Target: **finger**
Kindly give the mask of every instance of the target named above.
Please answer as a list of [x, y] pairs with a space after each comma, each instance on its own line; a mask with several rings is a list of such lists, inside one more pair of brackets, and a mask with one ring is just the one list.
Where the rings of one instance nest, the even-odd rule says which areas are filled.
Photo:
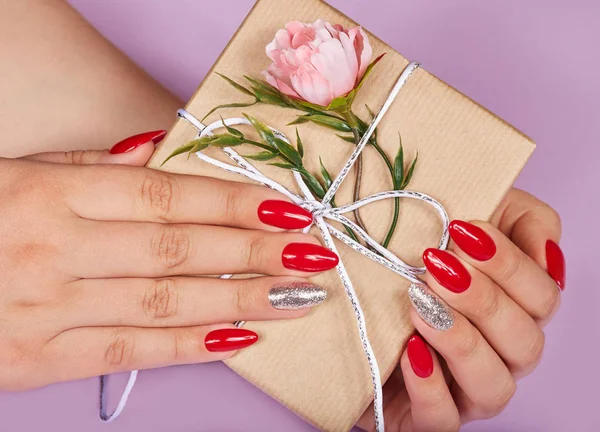
[[[545, 323], [551, 318], [558, 308], [560, 301], [560, 293], [554, 280], [537, 264], [508, 238], [497, 229], [485, 222], [478, 222], [468, 223], [460, 221], [452, 221], [450, 230], [452, 238], [457, 243], [456, 254], [462, 259], [478, 270], [486, 275], [505, 291], [514, 301], [535, 319]], [[480, 254], [482, 245], [488, 245], [490, 249], [496, 251], [486, 260], [482, 260]], [[467, 239], [479, 238], [476, 242]]]
[[63, 332], [47, 343], [42, 354], [48, 359], [46, 363], [50, 369], [45, 372], [52, 381], [65, 381], [118, 372], [161, 367], [179, 364], [202, 363], [223, 360], [232, 356], [237, 350], [248, 347], [257, 341], [258, 336], [250, 330], [236, 328], [232, 325], [214, 325], [208, 326], [161, 329], [147, 329], [131, 327], [115, 327], [77, 328]]
[[495, 415], [502, 411], [514, 394], [516, 385], [510, 372], [502, 360], [477, 329], [464, 316], [453, 310], [439, 297], [424, 285], [412, 285], [408, 292], [413, 306], [410, 310], [410, 317], [416, 329], [421, 335], [445, 360], [456, 382], [465, 393], [470, 401], [476, 404], [481, 415], [486, 417]]
[[275, 231], [304, 228], [312, 222], [311, 213], [287, 201], [280, 193], [260, 186], [222, 180], [206, 177], [174, 174], [147, 169], [118, 166], [89, 167], [78, 167], [75, 172], [67, 170], [55, 173], [62, 180], [65, 200], [71, 210], [83, 218], [97, 220], [185, 223], [216, 225]]
[[80, 150], [63, 152], [49, 152], [30, 155], [22, 159], [63, 164], [83, 165], [98, 164], [121, 164], [135, 166], [143, 166], [147, 163], [154, 151], [155, 145], [161, 141], [166, 134], [166, 131], [155, 131], [133, 136], [118, 143], [109, 151], [105, 150], [98, 151], [94, 150], [84, 151]]
[[545, 203], [526, 192], [513, 188], [507, 195], [501, 204], [494, 217], [494, 221], [499, 229], [542, 268], [547, 271], [556, 282], [560, 288], [564, 290], [566, 276], [564, 255], [558, 245], [561, 235], [561, 222], [558, 213]]
[[460, 416], [447, 384], [440, 364], [435, 353], [420, 336], [415, 334], [408, 340], [407, 347], [400, 360], [400, 365], [408, 394], [410, 399], [411, 415], [405, 417], [405, 422], [411, 423], [402, 425], [399, 430], [416, 432], [423, 431], [458, 431], [460, 427]]
[[493, 348], [502, 358], [513, 373], [522, 376], [532, 371], [539, 362], [544, 346], [544, 335], [537, 323], [493, 281], [484, 274], [458, 257], [453, 253], [430, 248], [423, 254], [428, 271], [423, 278], [430, 288], [452, 308], [467, 318], [478, 329]]
[[276, 320], [297, 318], [307, 314], [311, 308], [323, 302], [327, 296], [326, 290], [303, 279], [263, 277], [248, 279], [227, 280], [212, 278], [192, 278], [178, 277], [169, 279], [83, 279], [67, 285], [65, 295], [69, 299], [60, 311], [62, 321], [70, 327], [81, 326], [96, 327], [100, 326], [171, 327], [197, 326], [220, 322]]
[[159, 277], [179, 275], [255, 274], [300, 276], [304, 277], [311, 273], [329, 270], [337, 265], [338, 257], [330, 250], [321, 246], [316, 238], [309, 234], [295, 233], [268, 233], [261, 231], [199, 225], [114, 222], [96, 222], [86, 221], [85, 226], [73, 227], [77, 234], [62, 248], [70, 261], [62, 263], [66, 272], [74, 277], [85, 278], [129, 277]]

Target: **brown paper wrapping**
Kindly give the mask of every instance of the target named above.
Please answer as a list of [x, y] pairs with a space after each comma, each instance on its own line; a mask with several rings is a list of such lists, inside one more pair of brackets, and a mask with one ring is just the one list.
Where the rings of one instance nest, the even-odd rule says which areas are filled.
[[[535, 146], [531, 140], [474, 102], [421, 68], [409, 80], [378, 128], [378, 141], [391, 158], [396, 154], [400, 131], [407, 157], [411, 159], [419, 151], [419, 160], [410, 188], [430, 195], [442, 203], [452, 219], [488, 219], [519, 173]], [[335, 270], [311, 279], [329, 290], [328, 300], [302, 319], [280, 322], [253, 322], [246, 325], [261, 335], [259, 343], [237, 354], [226, 363], [239, 374], [320, 429], [328, 431], [348, 431], [372, 401], [372, 387], [369, 371], [357, 333], [355, 316]], [[319, 18], [348, 27], [356, 24], [321, 0], [285, 1], [259, 0], [186, 107], [195, 117], [202, 118], [214, 105], [247, 99], [211, 71], [220, 72], [242, 83], [244, 74], [257, 78], [270, 62], [263, 51], [277, 29], [292, 20], [311, 22]], [[347, 267], [365, 313], [369, 335], [384, 380], [393, 372], [405, 343], [413, 329], [408, 317], [407, 281], [338, 242], [341, 258]], [[389, 249], [410, 263], [421, 265], [420, 255], [424, 248], [436, 245], [442, 231], [435, 210], [423, 203], [402, 200], [399, 226]], [[368, 118], [362, 108], [366, 102], [372, 109], [379, 109], [408, 61], [369, 32], [375, 55], [387, 53], [366, 82], [354, 104], [357, 113], [363, 118]], [[347, 160], [354, 146], [335, 137], [333, 131], [308, 123], [298, 126], [306, 149], [305, 164], [312, 173], [319, 173], [318, 156], [322, 158], [332, 175], [336, 174]], [[293, 127], [285, 125], [295, 118], [296, 111], [262, 104], [247, 108], [223, 110], [207, 119], [206, 124], [223, 117], [240, 117], [243, 110], [292, 137], [296, 136]], [[382, 161], [371, 147], [364, 150], [364, 175], [361, 196], [392, 189], [391, 180]], [[226, 173], [197, 159], [179, 156], [160, 168], [173, 172], [210, 176], [237, 181], [247, 181], [243, 177]], [[360, 213], [374, 239], [382, 240], [391, 219], [393, 200], [365, 206]], [[183, 120], [178, 120], [148, 165], [155, 168], [177, 147], [193, 139], [197, 131]], [[289, 171], [254, 162], [264, 173], [292, 190], [296, 191]], [[350, 203], [353, 178], [349, 175], [336, 197], [338, 205]], [[211, 155], [220, 155], [217, 149]]]

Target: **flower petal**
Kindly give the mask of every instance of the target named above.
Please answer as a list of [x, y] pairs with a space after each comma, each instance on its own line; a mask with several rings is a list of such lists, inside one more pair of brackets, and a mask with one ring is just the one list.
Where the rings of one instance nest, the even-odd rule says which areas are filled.
[[325, 106], [329, 104], [333, 98], [333, 96], [329, 82], [323, 78], [313, 66], [309, 64], [306, 64], [298, 69], [298, 73], [292, 77], [292, 83], [295, 90], [301, 95], [303, 99], [311, 103]]
[[300, 98], [296, 91], [295, 91], [287, 84], [281, 80], [275, 77], [268, 71], [263, 71], [263, 75], [265, 76], [267, 82], [271, 85], [279, 90], [283, 93], [289, 96], [296, 98]]
[[354, 42], [357, 54], [359, 57], [359, 62], [358, 81], [362, 78], [367, 68], [371, 62], [373, 54], [373, 50], [367, 35], [361, 27], [357, 27], [358, 31]]
[[349, 35], [341, 31], [339, 34], [340, 41], [344, 50], [348, 69], [349, 73], [354, 77], [354, 85], [356, 85], [358, 72], [359, 64], [354, 44], [354, 37], [351, 38]]
[[346, 59], [346, 54], [340, 41], [336, 39], [331, 39], [319, 45], [319, 52], [312, 55], [311, 62], [319, 73], [330, 83], [333, 92], [333, 96], [337, 97], [345, 95], [353, 89], [356, 81], [356, 75], [349, 70]]

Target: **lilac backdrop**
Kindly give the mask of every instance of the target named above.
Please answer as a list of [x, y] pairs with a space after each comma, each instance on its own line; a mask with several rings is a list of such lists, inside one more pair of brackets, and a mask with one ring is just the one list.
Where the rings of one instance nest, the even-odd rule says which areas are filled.
[[[519, 391], [507, 410], [495, 419], [469, 425], [465, 431], [568, 431], [588, 432], [600, 430], [598, 387], [600, 380], [596, 358], [600, 355], [596, 306], [600, 305], [599, 281], [593, 261], [600, 259], [595, 247], [599, 240], [595, 186], [600, 185], [598, 162], [600, 158], [600, 88], [597, 83], [600, 58], [596, 44], [600, 39], [600, 3], [595, 0], [455, 0], [447, 3], [434, 0], [330, 0], [332, 4], [368, 28], [409, 58], [421, 60], [426, 68], [524, 131], [538, 142], [538, 149], [517, 183], [556, 207], [563, 217], [564, 235], [562, 245], [568, 260], [569, 277], [561, 311], [547, 329], [547, 346], [542, 364], [534, 374], [519, 382]], [[114, 424], [102, 426], [97, 417], [97, 379], [65, 384], [20, 394], [0, 394], [0, 431], [143, 431], [147, 432], [238, 431], [310, 431], [314, 429], [220, 364], [166, 368], [142, 373], [125, 414]], [[70, 0], [105, 35], [162, 83], [185, 100], [189, 97], [252, 6], [254, 0]]]

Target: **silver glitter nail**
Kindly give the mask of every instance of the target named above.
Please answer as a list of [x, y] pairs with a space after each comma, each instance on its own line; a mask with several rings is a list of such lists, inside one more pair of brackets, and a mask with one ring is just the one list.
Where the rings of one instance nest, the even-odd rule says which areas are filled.
[[444, 331], [449, 329], [453, 326], [454, 321], [452, 312], [446, 304], [425, 285], [417, 284], [411, 284], [408, 293], [410, 300], [420, 317], [432, 327], [437, 330]]
[[273, 286], [269, 292], [268, 298], [272, 306], [277, 309], [294, 310], [311, 307], [321, 303], [327, 298], [327, 291], [317, 285], [306, 282], [288, 282]]

